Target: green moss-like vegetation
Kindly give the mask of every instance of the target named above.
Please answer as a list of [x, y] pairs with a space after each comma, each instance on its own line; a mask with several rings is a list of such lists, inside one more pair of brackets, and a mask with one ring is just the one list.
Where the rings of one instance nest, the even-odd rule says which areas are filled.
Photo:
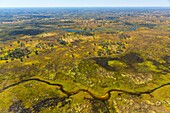
[[108, 65], [112, 67], [116, 70], [120, 70], [128, 66], [124, 63], [118, 60], [114, 60], [112, 61], [108, 61]]
[[142, 63], [138, 63], [137, 68], [138, 72], [142, 72], [144, 73], [147, 72], [145, 73], [150, 72], [159, 72], [161, 71], [157, 69], [157, 67], [152, 63], [154, 62], [146, 61]]

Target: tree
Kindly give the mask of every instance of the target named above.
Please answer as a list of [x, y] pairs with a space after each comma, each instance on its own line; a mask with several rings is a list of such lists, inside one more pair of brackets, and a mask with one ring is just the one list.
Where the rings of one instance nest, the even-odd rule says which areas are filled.
[[37, 50], [36, 49], [35, 53], [37, 56], [39, 54]]

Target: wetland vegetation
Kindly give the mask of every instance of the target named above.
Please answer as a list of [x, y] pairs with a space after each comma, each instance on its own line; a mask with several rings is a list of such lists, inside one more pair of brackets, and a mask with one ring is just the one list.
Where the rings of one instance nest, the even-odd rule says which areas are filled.
[[0, 11], [0, 113], [12, 112], [17, 113], [78, 113], [123, 113], [127, 112], [132, 113], [170, 113], [170, 107], [170, 31], [170, 8], [20, 8], [12, 8], [2, 9]]

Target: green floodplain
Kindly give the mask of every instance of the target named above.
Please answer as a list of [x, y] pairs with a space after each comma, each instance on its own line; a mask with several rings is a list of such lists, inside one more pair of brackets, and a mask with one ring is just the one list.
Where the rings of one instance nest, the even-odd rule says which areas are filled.
[[88, 113], [170, 113], [170, 14], [170, 8], [23, 8], [21, 9], [17, 8], [15, 9], [0, 9], [0, 113]]

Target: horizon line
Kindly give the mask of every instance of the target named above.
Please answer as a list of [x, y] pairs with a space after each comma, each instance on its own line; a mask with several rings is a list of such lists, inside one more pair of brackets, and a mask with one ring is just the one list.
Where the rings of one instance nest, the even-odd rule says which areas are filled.
[[32, 6], [34, 7], [29, 6], [25, 6], [21, 7], [19, 6], [5, 7], [1, 7], [0, 5], [0, 8], [120, 8], [118, 7], [122, 8], [120, 7], [124, 8], [122, 7], [127, 8], [125, 7], [129, 8], [127, 7], [132, 8], [130, 7], [134, 8], [138, 8], [139, 7], [140, 8], [145, 7], [143, 8], [147, 7], [145, 8], [149, 7], [148, 8], [150, 7], [153, 8], [151, 7], [155, 8], [153, 7], [158, 8], [164, 7], [167, 8], [169, 7], [170, 9], [170, 6], [51, 6], [53, 7], [49, 6], [50, 7], [46, 6]]

